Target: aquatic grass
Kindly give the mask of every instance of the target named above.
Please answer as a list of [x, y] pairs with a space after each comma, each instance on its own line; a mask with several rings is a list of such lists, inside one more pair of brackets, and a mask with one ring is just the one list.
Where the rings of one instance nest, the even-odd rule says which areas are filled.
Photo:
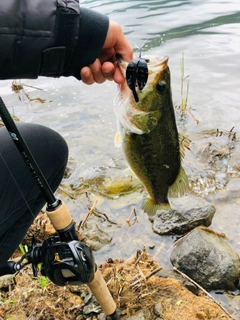
[[[189, 90], [189, 75], [185, 76], [184, 56], [184, 52], [182, 52], [182, 58], [180, 59], [180, 63], [181, 81], [181, 108], [182, 114], [185, 114], [187, 111], [188, 98]], [[188, 79], [187, 84], [186, 92], [184, 95], [184, 85], [186, 81], [186, 79]]]
[[[180, 64], [181, 80], [181, 88], [180, 92], [181, 94], [181, 104], [178, 108], [181, 112], [181, 119], [183, 119], [187, 113], [195, 120], [198, 125], [199, 121], [196, 117], [195, 117], [191, 111], [191, 106], [188, 106], [189, 90], [190, 81], [189, 80], [189, 75], [185, 75], [185, 67], [184, 56], [184, 52], [182, 52], [182, 56], [180, 60]], [[186, 85], [186, 90], [185, 88]]]

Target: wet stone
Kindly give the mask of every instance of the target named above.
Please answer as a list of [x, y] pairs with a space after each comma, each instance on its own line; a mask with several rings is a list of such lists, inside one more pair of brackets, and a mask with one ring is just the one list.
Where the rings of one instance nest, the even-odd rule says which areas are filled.
[[206, 226], [210, 226], [216, 209], [212, 206], [206, 206], [199, 208], [194, 208], [186, 211], [180, 212], [176, 210], [158, 210], [156, 214], [151, 220], [153, 220], [153, 228], [154, 232], [161, 235], [174, 234], [183, 234], [188, 232], [196, 227], [201, 225]]
[[208, 290], [236, 290], [239, 284], [240, 272], [240, 258], [236, 251], [235, 251], [224, 241], [225, 240], [212, 230], [198, 227], [180, 240], [175, 246], [170, 256], [171, 262], [175, 267], [184, 273], [204, 288]]

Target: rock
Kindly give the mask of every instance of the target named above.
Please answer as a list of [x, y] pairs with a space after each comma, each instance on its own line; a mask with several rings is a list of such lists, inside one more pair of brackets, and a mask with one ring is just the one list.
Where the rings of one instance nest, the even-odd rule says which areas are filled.
[[163, 308], [161, 303], [160, 302], [156, 304], [155, 304], [153, 308], [153, 312], [155, 316], [157, 316], [161, 318], [163, 312]]
[[89, 222], [85, 225], [84, 230], [82, 230], [79, 237], [81, 241], [83, 241], [86, 245], [90, 246], [93, 251], [97, 251], [104, 247], [105, 245], [110, 243], [112, 239], [112, 237], [104, 231], [100, 229], [96, 223], [89, 223]]
[[16, 284], [15, 277], [15, 275], [13, 274], [6, 274], [8, 275], [4, 275], [0, 277], [0, 288], [1, 290], [5, 290], [8, 291], [12, 286]]
[[107, 318], [107, 317], [104, 313], [100, 313], [98, 316], [98, 320], [106, 320]]
[[153, 320], [151, 319], [158, 320], [163, 320], [162, 316], [161, 316], [163, 312], [163, 308], [161, 303], [159, 302], [158, 302], [149, 309], [144, 310], [140, 310], [135, 314], [129, 317], [128, 316], [128, 320]]
[[213, 289], [226, 290], [236, 290], [239, 283], [240, 271], [240, 257], [220, 236], [210, 229], [204, 229], [200, 227], [196, 228], [175, 245], [170, 258], [173, 265], [192, 279], [204, 288], [209, 290]]
[[152, 315], [150, 311], [151, 310], [141, 310], [139, 311], [135, 314], [134, 315], [129, 317], [128, 320], [145, 320], [152, 319]]
[[196, 227], [201, 225], [208, 226], [210, 225], [216, 209], [212, 206], [206, 206], [204, 207], [191, 209], [184, 212], [179, 212], [175, 210], [159, 210], [153, 218], [153, 231], [161, 235], [172, 234], [183, 234], [188, 232]]
[[86, 315], [92, 313], [101, 313], [102, 309], [99, 305], [93, 302], [83, 307], [83, 314]]

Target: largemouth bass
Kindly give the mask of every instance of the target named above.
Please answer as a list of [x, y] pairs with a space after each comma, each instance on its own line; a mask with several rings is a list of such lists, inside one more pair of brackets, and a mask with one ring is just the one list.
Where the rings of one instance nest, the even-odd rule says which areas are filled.
[[[168, 196], [174, 197], [183, 195], [187, 189], [188, 181], [187, 177], [181, 165], [181, 158], [184, 152], [180, 146], [178, 130], [176, 124], [171, 92], [170, 75], [170, 71], [168, 65], [168, 57], [161, 58], [157, 57], [149, 57], [148, 68], [148, 80], [145, 87], [141, 90], [136, 86], [136, 92], [140, 101], [135, 101], [133, 93], [129, 88], [126, 81], [118, 87], [114, 103], [114, 107], [117, 121], [118, 131], [115, 141], [116, 146], [121, 144], [126, 159], [131, 169], [143, 184], [148, 193], [148, 198], [143, 201], [142, 209], [150, 215], [154, 215], [158, 209], [170, 209], [170, 205], [168, 200]], [[124, 61], [119, 56], [118, 63], [125, 76], [128, 63]]]

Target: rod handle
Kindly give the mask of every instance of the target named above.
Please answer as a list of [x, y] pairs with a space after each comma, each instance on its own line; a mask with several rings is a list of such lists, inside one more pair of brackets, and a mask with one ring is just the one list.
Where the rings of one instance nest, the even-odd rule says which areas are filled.
[[116, 304], [113, 299], [110, 293], [106, 283], [98, 267], [95, 273], [94, 278], [92, 282], [88, 283], [88, 285], [92, 292], [95, 297], [102, 308], [104, 313], [107, 315], [113, 315], [116, 310]]
[[49, 218], [54, 227], [57, 231], [66, 229], [72, 223], [73, 219], [71, 214], [68, 209], [66, 205], [62, 200], [60, 204], [56, 209], [50, 211], [49, 212], [48, 207], [46, 211]]

